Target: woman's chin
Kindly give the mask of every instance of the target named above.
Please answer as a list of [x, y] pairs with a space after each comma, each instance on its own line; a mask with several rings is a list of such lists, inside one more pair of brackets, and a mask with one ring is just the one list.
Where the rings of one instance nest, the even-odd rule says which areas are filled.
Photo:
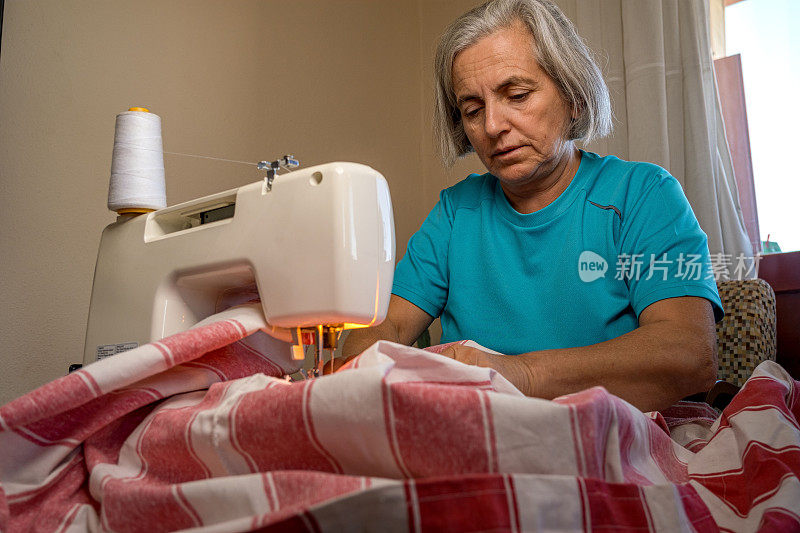
[[535, 180], [536, 169], [533, 165], [517, 164], [516, 165], [504, 166], [490, 171], [501, 183], [509, 185], [522, 184]]

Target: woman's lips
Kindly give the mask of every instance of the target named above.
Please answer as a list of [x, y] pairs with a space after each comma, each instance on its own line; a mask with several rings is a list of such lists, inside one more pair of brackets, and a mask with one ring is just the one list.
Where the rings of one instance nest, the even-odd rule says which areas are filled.
[[515, 146], [517, 147], [513, 147], [495, 152], [492, 157], [502, 157], [513, 154], [523, 146]]

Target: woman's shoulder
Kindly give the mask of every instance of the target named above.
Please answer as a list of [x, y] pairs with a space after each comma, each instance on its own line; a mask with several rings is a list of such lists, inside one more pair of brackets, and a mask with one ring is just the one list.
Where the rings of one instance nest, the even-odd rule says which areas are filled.
[[622, 211], [630, 209], [635, 205], [641, 203], [644, 199], [665, 189], [681, 189], [680, 183], [666, 170], [661, 166], [648, 162], [630, 161], [624, 160], [612, 155], [602, 156], [586, 152], [587, 160], [591, 164], [593, 172], [587, 190], [587, 200], [603, 205], [615, 205]]
[[601, 156], [595, 153], [584, 151], [582, 155], [594, 166], [597, 174], [606, 177], [628, 178], [642, 180], [654, 180], [662, 179], [666, 177], [672, 177], [668, 171], [662, 167], [653, 163], [641, 161], [630, 161], [622, 159], [614, 155], [609, 155]]
[[655, 188], [667, 182], [678, 182], [665, 168], [653, 163], [638, 161], [628, 161], [613, 155], [600, 156], [590, 152], [584, 152], [584, 156], [591, 167], [592, 178], [589, 190], [597, 194], [630, 195], [638, 195], [649, 189]]
[[492, 198], [495, 180], [497, 179], [489, 173], [482, 174], [472, 173], [462, 180], [455, 184], [445, 189], [441, 193], [441, 199], [448, 202], [454, 208], [478, 208], [484, 200]]

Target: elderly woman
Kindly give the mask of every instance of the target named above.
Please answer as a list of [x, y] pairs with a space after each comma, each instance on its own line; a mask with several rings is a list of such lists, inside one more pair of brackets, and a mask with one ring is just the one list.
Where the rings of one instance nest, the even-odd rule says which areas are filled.
[[599, 385], [646, 411], [664, 408], [685, 396], [711, 388], [716, 374], [715, 318], [723, 316], [716, 285], [709, 271], [707, 241], [676, 179], [657, 165], [625, 161], [580, 150], [574, 144], [607, 134], [612, 129], [609, 95], [598, 68], [568, 19], [548, 0], [493, 0], [462, 15], [444, 32], [436, 56], [436, 98], [435, 123], [445, 163], [474, 150], [489, 173], [473, 175], [441, 193], [439, 202], [410, 241], [404, 258], [398, 263], [387, 318], [380, 326], [352, 332], [345, 344], [344, 357], [351, 357], [381, 338], [411, 345], [436, 317], [441, 317], [444, 343], [469, 338], [499, 354], [457, 345], [444, 354], [466, 363], [493, 367], [528, 395], [549, 399]]

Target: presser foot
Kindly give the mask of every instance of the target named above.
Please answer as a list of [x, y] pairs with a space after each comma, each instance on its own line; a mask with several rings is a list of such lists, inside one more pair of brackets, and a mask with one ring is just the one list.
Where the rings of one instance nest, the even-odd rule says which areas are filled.
[[313, 370], [313, 377], [318, 377], [324, 373], [323, 365], [325, 361], [324, 355], [326, 348], [330, 353], [330, 357], [329, 362], [331, 366], [331, 372], [332, 374], [335, 351], [338, 344], [338, 340], [343, 330], [343, 326], [323, 326], [321, 325], [316, 328], [315, 334], [316, 340], [316, 349]]
[[302, 333], [309, 333], [313, 335], [314, 341], [314, 353], [313, 366], [309, 369], [302, 369], [287, 379], [290, 381], [298, 381], [320, 377], [325, 372], [322, 363], [325, 359], [325, 351], [330, 351], [330, 357], [327, 364], [331, 364], [331, 371], [333, 368], [333, 361], [339, 338], [344, 329], [344, 324], [341, 325], [332, 325], [318, 326], [309, 328], [305, 327], [293, 330], [293, 335], [294, 343], [302, 345]]

